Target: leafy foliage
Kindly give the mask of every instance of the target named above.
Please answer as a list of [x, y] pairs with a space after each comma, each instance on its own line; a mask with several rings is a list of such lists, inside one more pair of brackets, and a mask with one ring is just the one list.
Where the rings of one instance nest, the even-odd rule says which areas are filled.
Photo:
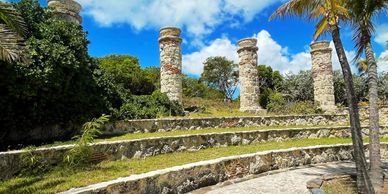
[[167, 95], [162, 93], [159, 91], [155, 91], [152, 95], [148, 96], [149, 95], [137, 96], [133, 96], [126, 100], [119, 110], [114, 113], [115, 118], [120, 119], [147, 119], [156, 118], [162, 116], [180, 116], [184, 115], [183, 108], [177, 102], [173, 102], [168, 99]]
[[[134, 95], [148, 95], [155, 91], [155, 86], [153, 82], [155, 79], [159, 79], [155, 75], [155, 70], [151, 70], [145, 71], [141, 69], [138, 59], [134, 57], [126, 55], [111, 55], [103, 58], [99, 58], [98, 61], [102, 70], [108, 77], [111, 77], [115, 85], [122, 88], [124, 92], [130, 93]], [[151, 77], [150, 73], [153, 73], [153, 77]]]
[[224, 98], [224, 94], [218, 90], [212, 88], [203, 83], [201, 79], [197, 79], [188, 77], [189, 76], [184, 76], [183, 79], [183, 96], [192, 98], [197, 97], [207, 99], [222, 99]]
[[202, 80], [209, 86], [214, 89], [221, 91], [224, 95], [226, 100], [231, 101], [235, 92], [237, 88], [238, 82], [238, 75], [237, 64], [234, 64], [233, 61], [228, 60], [224, 57], [209, 57], [204, 63], [204, 71], [201, 76], [201, 80]]
[[91, 122], [86, 122], [83, 126], [83, 130], [82, 135], [78, 135], [73, 138], [76, 140], [76, 146], [67, 152], [64, 157], [64, 160], [68, 165], [73, 166], [80, 166], [88, 163], [93, 153], [93, 149], [89, 146], [89, 144], [94, 142], [94, 138], [98, 136], [97, 135], [101, 134], [100, 130], [103, 124], [109, 121], [110, 116], [106, 115], [103, 115], [97, 119], [95, 118], [90, 121]]
[[43, 156], [39, 154], [36, 153], [39, 153], [35, 151], [36, 147], [31, 146], [24, 149], [27, 151], [21, 155], [21, 170], [20, 174], [29, 176], [30, 175], [39, 175], [49, 171], [50, 166], [47, 161], [47, 159], [43, 158]]
[[[41, 7], [37, 0], [22, 0], [14, 6], [27, 23], [27, 27], [30, 32], [27, 37], [26, 42], [30, 63], [17, 65], [0, 61], [0, 94], [0, 126], [0, 148], [4, 149], [11, 144], [36, 144], [55, 140], [68, 139], [75, 134], [84, 122], [104, 113], [116, 116], [118, 112], [118, 118], [154, 118], [161, 114], [172, 115], [181, 114], [181, 106], [170, 103], [163, 95], [151, 95], [159, 86], [160, 72], [158, 68], [141, 69], [138, 61], [135, 57], [114, 55], [98, 59], [94, 59], [89, 56], [87, 48], [89, 42], [86, 37], [87, 33], [83, 31], [82, 26], [68, 22], [59, 20], [52, 16], [50, 12]], [[136, 94], [149, 96], [133, 96]], [[131, 109], [125, 108], [127, 106], [133, 107]], [[156, 111], [153, 106], [158, 106]], [[145, 107], [139, 107], [144, 103]]]
[[314, 88], [313, 85], [313, 81], [311, 73], [311, 71], [302, 71], [298, 74], [289, 74], [285, 75], [282, 88], [282, 92], [288, 100], [288, 101], [292, 102], [301, 101], [313, 101], [314, 96], [313, 93]]

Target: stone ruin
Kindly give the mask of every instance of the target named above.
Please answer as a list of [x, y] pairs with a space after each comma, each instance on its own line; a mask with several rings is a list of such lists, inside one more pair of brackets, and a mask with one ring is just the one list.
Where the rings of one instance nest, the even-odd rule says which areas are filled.
[[[181, 44], [182, 40], [180, 37], [181, 29], [173, 27], [165, 27], [160, 30], [159, 44], [160, 46], [161, 80], [161, 91], [167, 94], [170, 100], [178, 102], [182, 104], [182, 63]], [[240, 72], [239, 76], [241, 88], [240, 91], [240, 111], [251, 113], [263, 113], [267, 112], [259, 105], [259, 100], [260, 90], [258, 78], [257, 65], [258, 61], [257, 56], [258, 49], [257, 44], [257, 39], [251, 38], [239, 40], [238, 45], [239, 66]], [[314, 84], [314, 100], [317, 105], [321, 107], [323, 111], [331, 113], [336, 111], [334, 92], [332, 61], [332, 50], [329, 46], [329, 42], [325, 41], [317, 42], [311, 44], [312, 73]]]
[[311, 49], [312, 67], [312, 73], [314, 85], [314, 100], [316, 104], [320, 106], [323, 111], [328, 112], [335, 112], [336, 110], [334, 91], [333, 71], [332, 64], [332, 49], [328, 46], [331, 44], [327, 41], [322, 41], [320, 42], [315, 42], [310, 45]]
[[159, 44], [160, 46], [160, 55], [161, 77], [161, 92], [166, 93], [171, 101], [175, 101], [182, 104], [182, 61], [181, 46], [182, 40], [180, 37], [181, 31], [179, 28], [171, 27], [165, 27], [160, 30]]
[[82, 24], [82, 18], [80, 14], [82, 7], [80, 4], [73, 0], [48, 0], [48, 7], [53, 9], [56, 17], [60, 19], [62, 19], [66, 21], [71, 22], [78, 24]]
[[259, 105], [259, 99], [260, 91], [258, 79], [257, 60], [258, 62], [257, 55], [258, 48], [257, 45], [257, 39], [251, 38], [243, 39], [238, 42], [238, 50], [237, 50], [239, 58], [239, 66], [240, 72], [239, 70], [240, 88], [240, 112], [256, 113], [260, 113], [265, 112]]

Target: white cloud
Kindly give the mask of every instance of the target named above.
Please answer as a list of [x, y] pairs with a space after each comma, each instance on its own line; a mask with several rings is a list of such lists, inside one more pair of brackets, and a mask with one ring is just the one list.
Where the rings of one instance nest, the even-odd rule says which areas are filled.
[[246, 22], [252, 21], [255, 15], [259, 13], [269, 6], [282, 0], [262, 0], [258, 1], [246, 0], [241, 0], [237, 1], [233, 0], [204, 0], [200, 1], [196, 0], [108, 0], [78, 0], [83, 7], [83, 14], [91, 17], [100, 24], [104, 26], [108, 26], [116, 24], [128, 24], [137, 30], [141, 30], [145, 28], [158, 28], [164, 26], [177, 26], [186, 29], [191, 35], [198, 36], [210, 33], [218, 25], [227, 21], [234, 22], [232, 18], [241, 18]]
[[384, 46], [388, 45], [387, 44], [388, 38], [388, 24], [381, 24], [383, 25], [378, 25], [376, 28], [376, 36], [374, 40], [376, 42]]
[[199, 76], [203, 71], [203, 67], [204, 67], [203, 63], [208, 57], [217, 56], [223, 56], [232, 61], [237, 62], [238, 60], [237, 51], [236, 53], [237, 49], [236, 45], [232, 44], [230, 40], [226, 38], [220, 38], [222, 39], [217, 39], [210, 43], [210, 45], [206, 47], [204, 47], [199, 51], [195, 52], [185, 55], [184, 54], [182, 58], [183, 62], [183, 72], [186, 74], [196, 75]]
[[[341, 66], [338, 57], [337, 52], [336, 50], [333, 42], [330, 42], [330, 49], [331, 47], [333, 51], [332, 54], [332, 61], [333, 69], [336, 70], [340, 70], [341, 68]], [[349, 62], [352, 72], [353, 73], [357, 73], [358, 71], [354, 64], [353, 66], [352, 63], [352, 62], [355, 56], [356, 56], [356, 52], [353, 50], [351, 51], [345, 50], [345, 53]]]
[[[311, 69], [311, 58], [309, 50], [294, 54], [290, 54], [287, 47], [281, 45], [273, 39], [268, 31], [264, 30], [252, 36], [257, 39], [259, 48], [258, 55], [258, 64], [263, 64], [271, 66], [274, 70], [278, 70], [282, 73], [297, 73], [302, 70], [307, 70]], [[196, 52], [190, 53], [183, 55], [183, 69], [184, 73], [199, 76], [203, 71], [203, 63], [208, 57], [217, 56], [224, 56], [237, 63], [238, 62], [237, 49], [237, 45], [232, 43], [227, 37], [224, 37], [213, 41], [208, 45]], [[333, 50], [333, 67], [335, 70], [340, 69], [340, 66], [336, 52], [334, 48], [334, 44], [331, 42], [330, 46]], [[346, 51], [347, 58], [351, 61], [355, 55], [355, 51]], [[351, 66], [354, 72], [356, 70], [354, 66]]]
[[311, 60], [310, 55], [308, 51], [295, 54], [296, 55], [290, 55], [288, 52], [288, 48], [284, 47], [279, 44], [274, 40], [272, 38], [269, 32], [265, 30], [263, 30], [254, 36], [258, 41], [258, 45], [259, 49], [258, 54], [258, 63], [267, 65], [271, 66], [274, 70], [278, 70], [283, 73], [296, 73], [302, 70], [306, 70], [311, 68]]
[[388, 72], [388, 50], [387, 50], [383, 52], [382, 52], [379, 58], [378, 59], [378, 71], [381, 72]]

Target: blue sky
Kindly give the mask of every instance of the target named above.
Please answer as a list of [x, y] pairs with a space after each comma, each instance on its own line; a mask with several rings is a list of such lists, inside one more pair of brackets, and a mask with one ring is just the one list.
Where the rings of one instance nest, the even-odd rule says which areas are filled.
[[[167, 26], [176, 26], [182, 28], [183, 69], [184, 73], [199, 77], [203, 67], [202, 63], [207, 57], [221, 55], [237, 62], [236, 44], [239, 39], [250, 37], [258, 37], [259, 57], [259, 63], [269, 65], [283, 73], [295, 72], [312, 68], [309, 53], [309, 45], [312, 40], [312, 34], [314, 30], [314, 24], [302, 20], [298, 18], [290, 18], [268, 22], [268, 17], [284, 0], [168, 0], [76, 0], [84, 7], [81, 14], [84, 20], [83, 27], [89, 33], [88, 37], [91, 42], [89, 49], [91, 55], [97, 57], [113, 54], [127, 54], [139, 57], [142, 67], [159, 66], [159, 57], [158, 36], [160, 27]], [[373, 39], [373, 46], [379, 59], [380, 71], [388, 71], [388, 60], [383, 60], [384, 55], [388, 57], [388, 53], [385, 49], [385, 43], [388, 39], [388, 16], [380, 15], [375, 19], [376, 27], [376, 33]], [[351, 59], [354, 55], [352, 39], [352, 31], [344, 26], [342, 30], [342, 37], [348, 55]], [[334, 53], [333, 62], [335, 68], [340, 68]], [[44, 7], [47, 3], [43, 0], [39, 0]], [[328, 35], [324, 38], [331, 40]]]

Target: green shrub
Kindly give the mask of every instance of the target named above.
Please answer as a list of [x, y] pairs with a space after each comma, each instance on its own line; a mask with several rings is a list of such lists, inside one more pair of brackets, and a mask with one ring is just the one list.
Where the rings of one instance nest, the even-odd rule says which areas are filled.
[[293, 114], [319, 114], [324, 112], [316, 105], [313, 102], [309, 101], [301, 101], [303, 102], [298, 102], [289, 104], [286, 109], [289, 112]]
[[157, 118], [161, 116], [180, 116], [184, 115], [183, 108], [179, 103], [170, 101], [167, 96], [159, 91], [155, 91], [152, 95], [140, 96], [132, 96], [122, 105], [120, 109], [115, 112], [115, 119], [148, 119]]
[[27, 151], [25, 152], [21, 155], [21, 165], [22, 167], [20, 173], [22, 175], [28, 175], [26, 176], [35, 175], [39, 175], [44, 173], [48, 171], [50, 166], [45, 158], [41, 155], [36, 152], [35, 153], [36, 147], [30, 146], [24, 149]]
[[90, 159], [93, 154], [93, 149], [88, 145], [94, 142], [94, 138], [101, 134], [100, 130], [103, 124], [109, 121], [110, 116], [106, 115], [102, 115], [101, 117], [97, 119], [95, 118], [88, 122], [83, 125], [83, 131], [81, 135], [78, 135], [73, 138], [76, 140], [76, 146], [70, 150], [65, 154], [64, 159], [65, 163], [71, 166], [81, 166], [89, 163]]
[[260, 94], [259, 103], [262, 108], [267, 109], [268, 104], [270, 101], [270, 95], [274, 93], [273, 92], [272, 89], [268, 88], [264, 89]]
[[280, 93], [274, 92], [276, 93], [271, 93], [269, 96], [269, 103], [267, 104], [267, 108], [269, 112], [279, 112], [283, 111], [287, 103], [282, 94]]

